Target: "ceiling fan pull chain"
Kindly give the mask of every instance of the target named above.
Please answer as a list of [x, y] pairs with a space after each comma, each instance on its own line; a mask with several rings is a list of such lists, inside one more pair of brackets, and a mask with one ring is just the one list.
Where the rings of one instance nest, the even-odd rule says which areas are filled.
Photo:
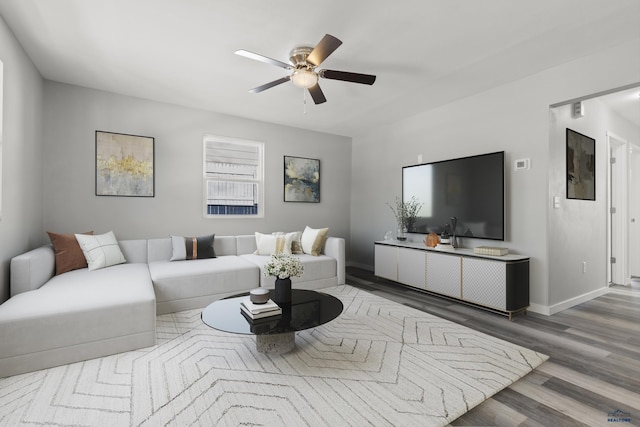
[[303, 88], [302, 90], [303, 92], [303, 114], [305, 115], [307, 114], [306, 107], [307, 102], [306, 101], [306, 89]]

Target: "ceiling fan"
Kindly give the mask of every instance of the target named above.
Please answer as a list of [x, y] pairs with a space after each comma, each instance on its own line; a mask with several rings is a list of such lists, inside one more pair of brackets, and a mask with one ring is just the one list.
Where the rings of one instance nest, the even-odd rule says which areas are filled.
[[320, 104], [327, 101], [318, 83], [319, 78], [323, 78], [370, 85], [375, 82], [377, 76], [373, 75], [323, 69], [317, 70], [318, 66], [341, 45], [342, 41], [327, 33], [315, 47], [301, 46], [292, 49], [290, 53], [290, 64], [258, 54], [244, 50], [237, 50], [235, 54], [277, 66], [292, 71], [290, 75], [284, 77], [249, 90], [253, 93], [259, 93], [265, 90], [292, 80], [294, 85], [308, 90], [315, 104]]

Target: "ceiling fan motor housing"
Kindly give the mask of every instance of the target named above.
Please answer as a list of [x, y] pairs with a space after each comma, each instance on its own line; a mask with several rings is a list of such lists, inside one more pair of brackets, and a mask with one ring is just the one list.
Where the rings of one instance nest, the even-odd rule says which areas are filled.
[[314, 48], [306, 46], [300, 46], [291, 50], [290, 55], [290, 60], [293, 65], [297, 68], [303, 68], [312, 69], [315, 67], [311, 64], [307, 63], [307, 58]]

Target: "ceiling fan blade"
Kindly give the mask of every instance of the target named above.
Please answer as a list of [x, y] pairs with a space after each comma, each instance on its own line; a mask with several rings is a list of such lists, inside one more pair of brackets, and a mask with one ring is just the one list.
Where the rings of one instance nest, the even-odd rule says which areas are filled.
[[280, 61], [258, 54], [249, 51], [243, 50], [236, 50], [235, 54], [251, 59], [266, 63], [280, 67], [286, 69], [293, 69], [293, 65]]
[[319, 85], [317, 84], [308, 89], [308, 90], [316, 105], [319, 104], [323, 103], [327, 101]]
[[306, 60], [309, 63], [315, 66], [319, 66], [331, 53], [333, 53], [343, 42], [327, 33], [320, 42], [319, 42], [308, 56]]
[[259, 93], [267, 89], [271, 88], [280, 84], [288, 82], [290, 80], [290, 76], [287, 76], [280, 79], [270, 82], [249, 90], [250, 93]]
[[324, 78], [364, 84], [371, 85], [375, 82], [377, 76], [372, 75], [356, 73], [340, 71], [332, 70], [321, 70], [318, 74]]

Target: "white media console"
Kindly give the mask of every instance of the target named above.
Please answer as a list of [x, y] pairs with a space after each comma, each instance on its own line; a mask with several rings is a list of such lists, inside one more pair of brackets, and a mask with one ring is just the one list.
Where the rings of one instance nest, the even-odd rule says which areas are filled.
[[525, 256], [509, 254], [501, 256], [494, 256], [475, 254], [472, 249], [460, 248], [456, 249], [428, 248], [423, 243], [390, 241], [375, 241], [375, 275], [386, 279], [493, 311], [506, 315], [511, 319], [514, 313], [526, 311], [529, 305], [529, 258]]

